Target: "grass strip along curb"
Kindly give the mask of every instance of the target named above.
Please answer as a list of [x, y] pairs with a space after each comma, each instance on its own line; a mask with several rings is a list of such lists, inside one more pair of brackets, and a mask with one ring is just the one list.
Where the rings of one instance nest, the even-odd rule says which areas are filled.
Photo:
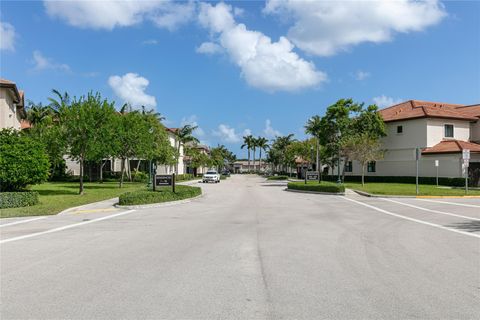
[[345, 192], [345, 188], [343, 184], [337, 184], [325, 182], [320, 183], [309, 183], [305, 184], [304, 182], [289, 182], [287, 185], [287, 189], [293, 190], [324, 193], [337, 194], [341, 194]]
[[284, 175], [281, 175], [277, 176], [273, 176], [267, 177], [267, 180], [286, 180], [290, 177], [288, 177]]
[[0, 209], [13, 208], [29, 206], [33, 206], [39, 202], [39, 196], [38, 192], [32, 191], [26, 191], [24, 192], [4, 192], [0, 193]]
[[199, 196], [202, 192], [200, 187], [196, 187], [181, 185], [176, 185], [176, 193], [173, 193], [170, 187], [162, 187], [157, 189], [157, 191], [151, 191], [147, 190], [128, 192], [123, 194], [119, 196], [119, 205], [122, 206], [138, 205], [149, 204], [161, 203], [175, 201], [187, 199]]

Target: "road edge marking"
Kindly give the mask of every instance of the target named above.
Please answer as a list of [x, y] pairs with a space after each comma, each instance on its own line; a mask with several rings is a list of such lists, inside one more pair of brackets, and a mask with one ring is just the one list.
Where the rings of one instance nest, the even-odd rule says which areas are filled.
[[465, 235], [477, 238], [480, 238], [480, 235], [475, 234], [462, 231], [449, 228], [445, 227], [441, 225], [432, 223], [425, 221], [412, 218], [401, 215], [382, 209], [362, 202], [347, 198], [348, 197], [341, 197], [342, 199], [359, 204], [372, 209], [383, 213], [389, 215], [399, 218], [415, 222], [433, 227]]
[[42, 235], [56, 232], [65, 230], [84, 225], [113, 218], [116, 217], [128, 214], [133, 212], [137, 210], [129, 210], [123, 212], [99, 218], [72, 224], [40, 232], [25, 235], [16, 237], [8, 238], [0, 241], [0, 244], [26, 239]]
[[8, 226], [11, 226], [24, 223], [35, 221], [47, 218], [46, 216], [41, 216], [43, 217], [39, 217], [31, 219], [22, 220], [18, 220], [14, 222], [2, 224], [0, 224], [0, 228]]
[[468, 207], [476, 208], [480, 208], [480, 206], [476, 205], [467, 204], [459, 203], [444, 201], [433, 200], [421, 198], [416, 198], [417, 200], [422, 201], [437, 203], [439, 203], [453, 205]]
[[410, 204], [390, 199], [382, 199], [382, 200], [391, 202], [399, 204], [410, 207], [429, 212], [435, 213], [452, 216], [470, 220], [473, 220], [480, 221], [480, 218], [476, 218], [452, 213], [445, 212], [432, 209], [425, 208]]

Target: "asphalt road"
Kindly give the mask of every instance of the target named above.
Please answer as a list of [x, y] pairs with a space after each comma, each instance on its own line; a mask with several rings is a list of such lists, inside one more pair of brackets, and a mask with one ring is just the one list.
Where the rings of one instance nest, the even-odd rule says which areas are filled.
[[186, 204], [131, 211], [88, 211], [27, 221], [32, 218], [0, 221], [1, 319], [303, 319], [478, 319], [480, 314], [480, 199], [444, 199], [438, 200], [365, 198], [357, 195], [329, 196], [286, 192], [284, 183], [267, 182], [257, 177], [235, 176], [219, 184], [203, 185], [205, 196]]

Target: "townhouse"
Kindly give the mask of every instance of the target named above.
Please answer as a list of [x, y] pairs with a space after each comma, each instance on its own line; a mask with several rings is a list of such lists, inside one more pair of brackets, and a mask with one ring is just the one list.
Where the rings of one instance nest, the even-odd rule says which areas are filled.
[[19, 130], [29, 127], [29, 123], [23, 120], [26, 118], [25, 104], [24, 101], [24, 92], [18, 89], [16, 83], [5, 79], [0, 79], [0, 129], [7, 128], [11, 128]]
[[[385, 121], [387, 134], [381, 141], [386, 154], [383, 159], [368, 164], [366, 175], [371, 176], [416, 176], [416, 149], [420, 147], [421, 153], [419, 164], [419, 175], [425, 177], [435, 177], [437, 172], [436, 160], [438, 164], [438, 176], [443, 177], [464, 177], [467, 171], [462, 160], [462, 152], [466, 149], [470, 150], [471, 157], [468, 171], [469, 177], [478, 183], [480, 172], [480, 104], [470, 105], [452, 104], [414, 100], [410, 100], [392, 106], [379, 111]], [[361, 175], [361, 165], [355, 161], [350, 161], [345, 164], [345, 175]], [[329, 173], [336, 174], [335, 169]]]

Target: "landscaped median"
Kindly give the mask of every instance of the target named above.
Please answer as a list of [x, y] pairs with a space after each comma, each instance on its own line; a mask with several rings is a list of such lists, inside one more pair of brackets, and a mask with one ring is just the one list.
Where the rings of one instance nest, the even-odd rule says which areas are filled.
[[202, 194], [201, 188], [197, 187], [181, 185], [176, 185], [175, 190], [175, 194], [170, 187], [159, 187], [156, 191], [148, 190], [141, 190], [130, 192], [125, 193], [119, 196], [119, 206], [126, 206], [152, 204], [161, 203], [174, 201], [183, 200], [199, 196]]
[[343, 184], [339, 184], [330, 182], [321, 182], [321, 183], [309, 181], [306, 184], [304, 181], [298, 182], [289, 182], [287, 185], [287, 189], [290, 190], [304, 192], [310, 192], [330, 194], [344, 194], [345, 190], [345, 186]]
[[287, 180], [288, 178], [288, 176], [283, 175], [280, 175], [276, 176], [271, 176], [267, 177], [267, 180], [275, 181], [278, 180]]

